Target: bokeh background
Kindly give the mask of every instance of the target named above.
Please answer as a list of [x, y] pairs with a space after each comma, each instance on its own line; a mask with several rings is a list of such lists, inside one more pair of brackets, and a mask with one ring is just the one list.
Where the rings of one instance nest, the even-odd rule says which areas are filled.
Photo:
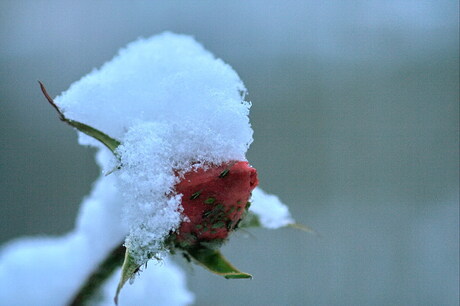
[[224, 248], [224, 253], [241, 269], [255, 274], [252, 281], [228, 281], [207, 273], [200, 268], [187, 266], [189, 287], [195, 292], [197, 305], [459, 305], [459, 58], [458, 1], [53, 1], [3, 1], [0, 8], [0, 243], [25, 235], [59, 235], [72, 229], [79, 205], [100, 172], [93, 161], [94, 150], [77, 145], [76, 132], [60, 122], [40, 93], [36, 80], [43, 81], [53, 96], [67, 89], [70, 84], [111, 58], [121, 46], [141, 36], [147, 37], [166, 30], [194, 35], [208, 49], [234, 67], [246, 84], [253, 105], [251, 117], [256, 137], [247, 157], [259, 171], [262, 187], [287, 203], [298, 222], [312, 226], [320, 235], [310, 235], [289, 228], [277, 231], [259, 230], [236, 234]]

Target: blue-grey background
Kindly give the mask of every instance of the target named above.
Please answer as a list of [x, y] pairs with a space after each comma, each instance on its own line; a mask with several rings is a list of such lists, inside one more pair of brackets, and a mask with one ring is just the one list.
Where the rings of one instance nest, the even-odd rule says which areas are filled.
[[233, 66], [247, 85], [253, 105], [251, 117], [256, 138], [247, 157], [258, 170], [262, 187], [287, 203], [298, 222], [312, 226], [320, 235], [316, 236], [290, 229], [275, 231], [253, 230], [249, 236], [239, 232], [223, 250], [240, 269], [255, 274], [252, 281], [226, 281], [197, 268], [187, 268], [189, 286], [196, 293], [198, 305], [458, 305], [459, 291], [459, 72], [458, 1], [111, 1], [2, 1], [0, 7], [0, 242], [26, 235], [65, 233], [73, 227], [79, 204], [99, 174], [93, 159], [93, 150], [78, 146], [75, 132], [60, 122], [39, 91], [37, 80], [42, 80], [54, 96], [67, 89], [71, 83], [111, 58], [119, 48], [140, 36], [148, 36], [167, 30], [194, 35], [207, 48]]

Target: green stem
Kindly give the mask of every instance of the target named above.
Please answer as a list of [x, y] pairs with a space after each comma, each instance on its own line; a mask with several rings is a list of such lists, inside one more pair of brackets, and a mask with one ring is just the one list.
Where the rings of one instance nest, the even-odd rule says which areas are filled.
[[122, 244], [114, 249], [107, 257], [87, 279], [69, 304], [71, 306], [75, 306], [84, 305], [91, 300], [95, 293], [99, 290], [102, 285], [112, 274], [117, 268], [122, 266], [126, 249]]

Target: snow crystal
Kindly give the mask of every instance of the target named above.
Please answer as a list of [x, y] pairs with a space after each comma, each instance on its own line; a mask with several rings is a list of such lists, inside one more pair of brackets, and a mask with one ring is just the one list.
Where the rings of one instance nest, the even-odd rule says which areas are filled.
[[277, 196], [265, 193], [261, 188], [257, 187], [252, 191], [251, 205], [249, 210], [255, 214], [258, 218], [260, 222], [262, 227], [272, 229], [276, 229], [294, 223], [287, 206], [281, 202]]
[[[162, 242], [167, 235], [178, 227], [181, 221], [181, 195], [174, 194], [174, 187], [177, 182], [177, 175], [191, 169], [193, 164], [204, 166], [232, 160], [245, 160], [245, 154], [252, 140], [252, 130], [248, 118], [250, 103], [244, 100], [245, 87], [235, 71], [221, 60], [217, 59], [190, 36], [164, 33], [148, 39], [139, 39], [120, 51], [112, 60], [75, 83], [64, 93], [56, 98], [56, 102], [68, 118], [86, 123], [121, 141], [122, 145], [118, 149], [121, 169], [113, 174], [118, 177], [118, 187], [124, 198], [124, 215], [130, 231], [125, 243], [139, 264], [145, 262], [153, 255], [160, 256], [162, 249]], [[84, 135], [80, 135], [80, 143], [99, 145]]]

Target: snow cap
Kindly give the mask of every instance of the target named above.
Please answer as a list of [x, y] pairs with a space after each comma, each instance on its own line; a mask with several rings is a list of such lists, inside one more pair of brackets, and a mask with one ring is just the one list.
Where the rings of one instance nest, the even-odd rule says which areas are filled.
[[[246, 89], [235, 71], [221, 60], [216, 58], [191, 37], [167, 32], [147, 39], [139, 39], [120, 51], [113, 59], [75, 83], [55, 100], [67, 118], [82, 122], [95, 128], [120, 141], [122, 145], [118, 149], [121, 169], [113, 174], [118, 177], [118, 188], [124, 199], [124, 215], [130, 231], [125, 243], [139, 263], [143, 263], [153, 256], [160, 256], [163, 240], [169, 233], [177, 228], [182, 220], [180, 203], [181, 195], [175, 194], [174, 187], [180, 175], [194, 168], [235, 160], [245, 160], [245, 154], [252, 140], [252, 130], [248, 118], [250, 103], [243, 100]], [[84, 134], [80, 134], [80, 143], [102, 146]]]

